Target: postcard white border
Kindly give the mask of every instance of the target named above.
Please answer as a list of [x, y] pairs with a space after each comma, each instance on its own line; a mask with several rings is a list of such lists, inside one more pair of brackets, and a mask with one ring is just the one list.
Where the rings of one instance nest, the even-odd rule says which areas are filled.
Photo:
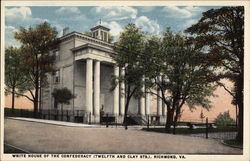
[[[12, 159], [11, 154], [3, 154], [4, 120], [3, 116], [4, 102], [4, 79], [3, 81], [4, 73], [4, 65], [5, 27], [5, 17], [4, 8], [7, 6], [189, 6], [187, 5], [196, 6], [245, 6], [245, 32], [244, 39], [245, 47], [244, 81], [244, 134], [243, 155], [185, 155], [186, 159], [183, 160], [213, 160], [220, 161], [224, 160], [233, 161], [238, 161], [242, 160], [246, 161], [249, 160], [249, 132], [250, 122], [249, 118], [250, 114], [249, 112], [250, 106], [250, 97], [249, 93], [250, 89], [249, 82], [250, 84], [250, 49], [249, 45], [250, 35], [250, 26], [249, 22], [250, 18], [250, 1], [233, 1], [1, 1], [1, 142], [1, 160], [7, 161], [14, 160], [35, 160], [31, 158], [16, 159]], [[43, 158], [41, 159], [34, 159], [37, 160], [84, 160], [88, 160], [90, 159], [69, 159], [64, 158], [56, 159], [49, 158], [47, 159]], [[110, 159], [100, 159], [103, 160], [112, 160]], [[153, 159], [146, 159], [147, 161]], [[131, 160], [137, 160], [136, 158]], [[125, 160], [130, 160], [129, 158]], [[158, 160], [163, 160], [162, 158]], [[170, 158], [166, 160], [171, 160]], [[96, 159], [91, 159], [92, 160]]]

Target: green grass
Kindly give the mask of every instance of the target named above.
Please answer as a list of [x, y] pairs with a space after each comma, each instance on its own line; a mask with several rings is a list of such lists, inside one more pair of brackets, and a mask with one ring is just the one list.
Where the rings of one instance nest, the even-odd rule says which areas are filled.
[[20, 109], [14, 109], [13, 113], [11, 108], [4, 108], [4, 116], [7, 117], [32, 117], [30, 118], [34, 117], [34, 114], [32, 110]]
[[[188, 129], [190, 128], [176, 128], [176, 134], [192, 134], [205, 133], [206, 131], [206, 129], [204, 128]], [[238, 130], [234, 127], [222, 127], [218, 128], [208, 129], [208, 131], [209, 133], [214, 132], [233, 132]], [[173, 133], [173, 128], [172, 128], [168, 131], [165, 130], [165, 128], [143, 128], [142, 130], [154, 132], [167, 133]]]
[[224, 140], [224, 144], [225, 143], [232, 146], [240, 148], [243, 148], [243, 144], [238, 141], [234, 139], [232, 140]]

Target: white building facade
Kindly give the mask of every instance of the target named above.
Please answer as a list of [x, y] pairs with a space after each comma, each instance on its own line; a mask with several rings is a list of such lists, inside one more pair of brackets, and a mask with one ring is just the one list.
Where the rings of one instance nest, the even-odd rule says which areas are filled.
[[[41, 107], [44, 119], [52, 119], [56, 117], [61, 120], [73, 121], [78, 120], [79, 122], [92, 123], [98, 123], [102, 122], [100, 114], [112, 118], [117, 123], [122, 123], [124, 117], [125, 105], [125, 98], [124, 94], [125, 86], [122, 82], [111, 92], [111, 81], [112, 75], [118, 76], [124, 74], [124, 70], [118, 67], [112, 58], [112, 54], [115, 54], [112, 48], [113, 44], [108, 42], [109, 29], [103, 26], [99, 25], [91, 29], [92, 37], [76, 32], [67, 33], [68, 29], [64, 30], [64, 34], [60, 38], [60, 42], [57, 48], [53, 52], [56, 57], [55, 67], [56, 71], [54, 75], [48, 75], [48, 86], [42, 89], [41, 102]], [[152, 121], [152, 96], [146, 93], [145, 97], [138, 99], [133, 98], [130, 102], [128, 113], [131, 116], [147, 119], [149, 115]], [[64, 87], [68, 88], [76, 97], [70, 101], [70, 105], [60, 105], [55, 107], [54, 99], [51, 94], [55, 88], [62, 88]], [[157, 99], [157, 110], [156, 119], [162, 118], [162, 103], [160, 99]]]

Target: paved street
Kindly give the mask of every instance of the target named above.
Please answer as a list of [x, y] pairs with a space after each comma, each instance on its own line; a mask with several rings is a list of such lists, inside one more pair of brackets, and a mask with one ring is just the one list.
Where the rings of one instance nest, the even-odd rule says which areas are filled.
[[196, 137], [176, 135], [142, 131], [137, 128], [130, 128], [128, 131], [121, 128], [89, 128], [77, 126], [76, 127], [70, 126], [59, 126], [57, 125], [10, 119], [5, 119], [4, 141], [8, 144], [32, 153], [106, 153], [182, 153], [189, 154], [187, 153], [208, 154], [241, 154], [242, 150], [225, 146], [215, 140]]
[[[236, 138], [237, 134], [237, 132], [216, 132], [214, 133], [210, 133], [209, 132], [208, 137], [213, 139], [228, 140]], [[190, 136], [201, 137], [206, 137], [206, 134], [202, 133], [203, 134], [190, 134]]]

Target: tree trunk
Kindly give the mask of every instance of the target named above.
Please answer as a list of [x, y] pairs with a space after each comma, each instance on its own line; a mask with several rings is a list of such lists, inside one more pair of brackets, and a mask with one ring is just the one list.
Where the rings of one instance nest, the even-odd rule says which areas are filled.
[[131, 91], [130, 88], [131, 88], [130, 85], [128, 85], [127, 96], [125, 107], [125, 111], [123, 124], [124, 124], [126, 131], [127, 129], [127, 114], [129, 106], [130, 100], [133, 95], [135, 91], [135, 89], [132, 90], [134, 91], [130, 92]]
[[127, 113], [129, 105], [130, 100], [128, 100], [126, 101], [125, 110], [124, 119], [123, 123], [125, 127], [126, 131], [128, 129], [127, 126]]
[[168, 110], [167, 108], [167, 116], [166, 121], [165, 130], [168, 131], [170, 130], [171, 126], [173, 123], [173, 113], [174, 115], [173, 111], [172, 109], [171, 111], [170, 107]]
[[42, 92], [41, 88], [42, 88], [40, 84], [39, 93], [39, 107], [38, 109], [39, 113], [42, 109], [41, 110], [42, 100]]
[[239, 113], [238, 122], [238, 131], [236, 139], [241, 143], [243, 143], [243, 128], [244, 112], [243, 97], [243, 79], [242, 77], [242, 81], [239, 83], [237, 92], [236, 97], [238, 108]]
[[176, 111], [174, 119], [174, 123], [176, 124], [177, 123], [180, 112], [180, 108], [176, 108]]
[[243, 102], [239, 104], [239, 112], [238, 127], [238, 131], [236, 139], [241, 143], [243, 143], [243, 119], [244, 121], [243, 113], [244, 115], [243, 108]]
[[14, 113], [15, 99], [15, 87], [13, 87], [12, 90], [12, 103], [11, 107], [12, 109], [12, 113]]
[[239, 113], [238, 122], [238, 131], [236, 139], [237, 140], [241, 143], [243, 143], [243, 128], [244, 112], [243, 95], [243, 91], [244, 87], [243, 82], [244, 84], [243, 74], [241, 74], [241, 76], [240, 74], [236, 83], [236, 102], [238, 106]]
[[36, 69], [34, 77], [35, 75], [35, 83], [34, 81], [35, 85], [35, 89], [34, 104], [34, 117], [37, 117], [38, 111], [39, 101], [38, 103], [39, 99], [39, 67], [38, 54], [34, 55], [36, 56]]
[[39, 91], [38, 87], [36, 90], [35, 88], [35, 93], [34, 104], [33, 102], [34, 106], [34, 117], [37, 117], [38, 111], [38, 104], [39, 106], [38, 97], [39, 97], [38, 92], [39, 92], [38, 89]]
[[239, 116], [238, 133], [236, 139], [241, 143], [243, 143], [243, 133], [244, 129], [243, 128], [244, 112], [243, 95], [244, 97], [243, 93], [244, 85], [244, 79], [243, 72], [242, 70], [242, 75], [240, 75], [238, 80], [237, 87], [238, 85], [237, 89], [236, 98], [239, 111]]

